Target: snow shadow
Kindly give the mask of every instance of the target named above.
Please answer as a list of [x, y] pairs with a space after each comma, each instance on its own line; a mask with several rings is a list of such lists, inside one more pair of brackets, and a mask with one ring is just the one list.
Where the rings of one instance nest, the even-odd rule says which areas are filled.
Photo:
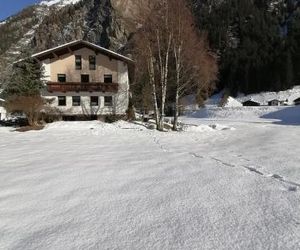
[[271, 112], [260, 117], [261, 118], [275, 120], [277, 120], [272, 123], [282, 125], [300, 125], [300, 106], [295, 106], [291, 107], [288, 107], [277, 111]]

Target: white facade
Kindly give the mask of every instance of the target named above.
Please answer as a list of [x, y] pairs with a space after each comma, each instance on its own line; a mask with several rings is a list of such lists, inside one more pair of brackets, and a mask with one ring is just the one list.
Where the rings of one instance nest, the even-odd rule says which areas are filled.
[[5, 108], [1, 106], [0, 107], [0, 120], [5, 120], [7, 117], [7, 112]]
[[[128, 106], [119, 106], [116, 111], [114, 104], [116, 101], [116, 94], [111, 93], [93, 92], [92, 93], [88, 92], [69, 92], [65, 93], [57, 92], [50, 93], [45, 91], [42, 95], [47, 99], [52, 100], [50, 106], [56, 109], [61, 112], [65, 115], [105, 115], [112, 114], [121, 115], [125, 114]], [[112, 96], [112, 106], [105, 106], [104, 100], [105, 96]], [[59, 106], [58, 96], [65, 96], [66, 100], [66, 106]], [[80, 96], [80, 106], [73, 106], [73, 96]], [[91, 97], [93, 96], [98, 97], [98, 106], [91, 106]], [[124, 103], [129, 101], [123, 99]], [[119, 99], [118, 99], [120, 103], [123, 101]]]
[[125, 63], [121, 61], [118, 61], [118, 76], [119, 90], [117, 94], [116, 94], [114, 98], [115, 102], [116, 112], [118, 114], [125, 114], [127, 110], [129, 103], [129, 80], [128, 65]]
[[44, 69], [44, 79], [42, 80], [49, 81], [51, 80], [51, 68], [50, 59], [47, 59], [43, 61], [42, 64], [42, 65]]

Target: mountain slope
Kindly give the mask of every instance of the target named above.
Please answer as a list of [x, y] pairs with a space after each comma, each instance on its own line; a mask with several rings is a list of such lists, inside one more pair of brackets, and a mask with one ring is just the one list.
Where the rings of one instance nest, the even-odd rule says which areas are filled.
[[277, 91], [289, 88], [300, 83], [300, 75], [298, 70], [300, 65], [300, 1], [296, 0], [224, 0], [220, 1], [212, 0], [192, 0], [195, 13], [200, 28], [208, 31], [208, 35], [210, 43], [214, 50], [218, 52], [220, 58], [219, 62], [220, 68], [219, 85], [219, 89], [227, 88], [233, 96], [239, 92], [250, 93], [265, 91]]
[[10, 18], [0, 26], [1, 43], [0, 46], [0, 58], [5, 58], [9, 61], [16, 60], [21, 49], [30, 47], [34, 51], [39, 51], [50, 48], [54, 46], [77, 39], [84, 39], [92, 42], [107, 48], [111, 48], [116, 50], [122, 47], [127, 41], [127, 35], [120, 19], [117, 18], [115, 11], [112, 6], [110, 0], [51, 0], [47, 1], [43, 1], [39, 4], [31, 6], [25, 9], [18, 14]]
[[[300, 22], [300, 0], [185, 0], [191, 3], [196, 20], [200, 30], [206, 31], [212, 50], [218, 53], [220, 70], [218, 88], [222, 89], [227, 88], [232, 96], [239, 92], [250, 93], [265, 91], [277, 91], [287, 89], [300, 83]], [[114, 50], [120, 50], [126, 45], [131, 33], [136, 27], [132, 18], [139, 8], [139, 4], [145, 4], [148, 0], [44, 0], [39, 4], [24, 9], [18, 14], [0, 23], [0, 73], [8, 63], [18, 59], [20, 50], [30, 48], [34, 52], [46, 49], [77, 39], [83, 39]]]

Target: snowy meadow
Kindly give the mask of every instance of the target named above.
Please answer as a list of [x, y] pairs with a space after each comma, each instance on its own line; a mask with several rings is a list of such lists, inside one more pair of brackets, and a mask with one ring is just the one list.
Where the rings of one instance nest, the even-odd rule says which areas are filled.
[[0, 127], [0, 249], [224, 249], [300, 249], [300, 117], [300, 109], [296, 107], [278, 108], [266, 110], [252, 108], [201, 110], [181, 119], [186, 125], [183, 131], [163, 133], [147, 129], [141, 125], [124, 122], [109, 124], [98, 122], [59, 122], [48, 125], [44, 130], [23, 133], [13, 132], [11, 128]]

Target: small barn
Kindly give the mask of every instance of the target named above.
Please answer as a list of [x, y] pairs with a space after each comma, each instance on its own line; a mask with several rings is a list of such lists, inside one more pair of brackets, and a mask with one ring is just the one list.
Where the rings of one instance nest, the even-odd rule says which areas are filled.
[[260, 106], [260, 103], [256, 102], [252, 100], [248, 100], [242, 103], [244, 107], [245, 106]]
[[277, 99], [272, 99], [274, 100], [268, 101], [268, 106], [279, 106], [283, 105], [284, 102]]
[[296, 105], [300, 105], [300, 97], [296, 99], [294, 101], [295, 106]]

